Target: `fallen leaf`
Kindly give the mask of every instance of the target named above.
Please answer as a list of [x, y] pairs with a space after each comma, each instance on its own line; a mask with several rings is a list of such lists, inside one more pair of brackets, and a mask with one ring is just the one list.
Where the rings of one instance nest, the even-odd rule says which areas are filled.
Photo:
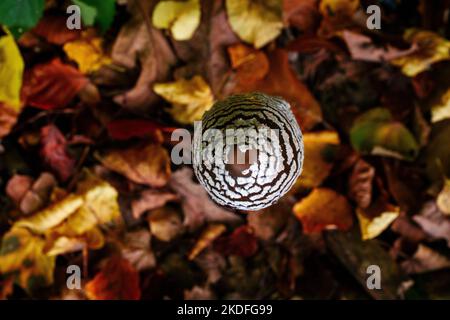
[[154, 254], [151, 248], [151, 235], [148, 230], [143, 229], [137, 231], [127, 232], [123, 240], [123, 245], [121, 251], [123, 257], [128, 260], [131, 264], [137, 271], [141, 271], [150, 269], [156, 266], [156, 259]]
[[338, 134], [334, 131], [323, 131], [319, 132], [304, 133], [303, 137], [305, 156], [302, 174], [298, 179], [295, 185], [294, 189], [303, 188], [312, 188], [320, 186], [323, 181], [327, 178], [331, 171], [333, 164], [334, 157], [340, 145], [340, 140]]
[[132, 200], [131, 204], [132, 214], [133, 212], [133, 217], [137, 219], [142, 216], [145, 212], [162, 207], [168, 202], [176, 200], [179, 198], [175, 194], [168, 192], [163, 192], [156, 190], [144, 190], [140, 195], [139, 199]]
[[112, 63], [112, 60], [104, 53], [103, 46], [103, 41], [101, 38], [93, 36], [87, 31], [82, 34], [81, 39], [65, 43], [63, 47], [64, 51], [70, 59], [76, 62], [80, 71], [84, 74], [88, 74], [99, 70], [102, 66], [107, 65]]
[[148, 216], [147, 220], [149, 223], [150, 230], [152, 235], [161, 241], [167, 242], [171, 241], [179, 235], [180, 235], [183, 230], [182, 222], [176, 210], [173, 209], [166, 206], [164, 207], [152, 210]]
[[[159, 102], [159, 98], [151, 89], [154, 83], [166, 81], [170, 75], [169, 71], [176, 61], [175, 57], [169, 44], [166, 39], [159, 30], [153, 28], [149, 28], [144, 20], [142, 8], [140, 6], [133, 3], [134, 6], [131, 12], [133, 18], [122, 27], [116, 40], [113, 46], [111, 56], [115, 64], [122, 66], [129, 70], [141, 67], [140, 75], [133, 87], [129, 90], [114, 97], [114, 101], [120, 105], [129, 109], [142, 113], [147, 113], [156, 102]], [[148, 6], [153, 2], [141, 2]]]
[[359, 207], [365, 209], [371, 204], [372, 200], [372, 186], [375, 175], [375, 168], [365, 161], [361, 159], [359, 159], [353, 168], [351, 175], [349, 179], [349, 197], [356, 202]]
[[443, 214], [439, 209], [434, 201], [430, 201], [425, 203], [419, 214], [414, 215], [413, 219], [428, 235], [434, 239], [446, 239], [448, 246], [450, 246], [450, 219]]
[[[24, 62], [21, 54], [11, 33], [6, 29], [0, 27], [0, 83], [2, 83], [0, 90], [0, 101], [11, 107], [14, 111], [19, 112], [21, 105], [20, 92], [22, 85], [22, 79], [24, 68]], [[7, 34], [2, 34], [4, 30]]]
[[16, 124], [19, 113], [16, 111], [11, 107], [1, 102], [0, 103], [0, 138], [7, 136], [11, 131], [15, 124]]
[[41, 155], [47, 165], [56, 172], [62, 181], [66, 181], [72, 174], [75, 166], [75, 160], [67, 153], [67, 146], [68, 142], [59, 129], [54, 125], [49, 125], [41, 128]]
[[200, 184], [193, 182], [193, 171], [189, 168], [184, 168], [174, 172], [169, 183], [169, 186], [180, 198], [184, 214], [184, 218], [183, 225], [186, 226], [189, 231], [194, 231], [200, 227], [206, 222], [213, 223], [225, 223], [234, 224], [239, 222], [242, 219], [236, 214], [216, 205], [209, 197], [205, 189]]
[[38, 65], [25, 73], [22, 91], [27, 104], [40, 109], [49, 110], [66, 107], [72, 100], [90, 81], [76, 69], [61, 62], [60, 58], [55, 58], [49, 63]]
[[182, 2], [172, 1], [161, 1], [157, 3], [153, 12], [152, 19], [154, 26], [161, 29], [170, 29], [172, 35], [175, 40], [182, 41], [191, 39], [194, 33], [197, 29], [200, 23], [201, 15], [200, 0], [190, 0]]
[[50, 257], [44, 254], [45, 240], [40, 237], [34, 235], [26, 229], [16, 226], [3, 236], [0, 252], [0, 273], [3, 275], [11, 275], [21, 287], [30, 293], [37, 289], [51, 285], [54, 282], [53, 273], [55, 266], [55, 257]]
[[401, 159], [412, 160], [418, 155], [419, 147], [414, 137], [406, 127], [401, 123], [394, 120], [389, 110], [382, 108], [374, 108], [358, 117], [354, 122], [350, 132], [350, 137], [353, 147], [358, 151], [367, 154], [371, 154], [397, 158]]
[[441, 97], [441, 98], [438, 104], [432, 106], [431, 112], [432, 116], [431, 122], [433, 123], [438, 122], [445, 119], [449, 119], [450, 117], [450, 89], [448, 89]]
[[426, 172], [429, 180], [434, 182], [437, 185], [441, 186], [444, 178], [450, 176], [450, 148], [445, 147], [449, 144], [450, 130], [450, 119], [447, 119], [435, 124], [432, 129], [429, 142], [426, 147], [425, 153], [426, 167]]
[[337, 31], [342, 29], [347, 28], [353, 25], [352, 20], [360, 5], [360, 0], [321, 0], [319, 8], [321, 14], [323, 18], [321, 24], [318, 34], [324, 36], [331, 36]]
[[62, 45], [70, 41], [74, 41], [81, 37], [81, 31], [77, 29], [71, 30], [67, 28], [67, 17], [58, 15], [50, 15], [50, 14], [43, 17], [36, 26], [36, 27], [31, 30], [31, 34], [32, 33], [43, 38], [50, 43], [57, 45]]
[[418, 248], [413, 257], [401, 263], [401, 267], [406, 273], [411, 274], [416, 274], [435, 271], [446, 268], [450, 268], [450, 259], [445, 256], [440, 254], [432, 249], [422, 244], [419, 244]]
[[384, 62], [400, 58], [408, 55], [416, 51], [417, 47], [413, 44], [410, 49], [402, 50], [388, 45], [385, 47], [378, 47], [373, 43], [371, 38], [362, 34], [347, 30], [343, 30], [341, 36], [345, 42], [349, 50], [351, 55], [354, 60], [359, 60], [373, 62]]
[[291, 205], [285, 201], [282, 200], [269, 207], [258, 212], [254, 212], [248, 215], [247, 214], [247, 219], [249, 227], [251, 227], [255, 236], [263, 240], [268, 241], [274, 238], [281, 230], [286, 224], [288, 219], [291, 215]]
[[356, 211], [360, 226], [362, 239], [365, 240], [373, 239], [380, 235], [384, 230], [388, 228], [391, 223], [399, 216], [399, 207], [392, 207], [393, 211], [388, 212], [383, 212], [379, 215], [375, 217], [371, 218], [367, 217], [363, 211], [359, 207]]
[[160, 139], [160, 132], [168, 133], [172, 133], [176, 128], [166, 127], [158, 123], [151, 120], [133, 119], [123, 119], [119, 120], [114, 120], [108, 123], [107, 126], [108, 133], [111, 138], [117, 140], [127, 140], [133, 138], [146, 138], [150, 137], [154, 142], [158, 142]]
[[201, 76], [196, 76], [189, 80], [182, 79], [175, 82], [167, 83], [158, 83], [153, 86], [153, 90], [159, 95], [172, 104], [172, 107], [169, 112], [176, 121], [183, 124], [192, 124], [193, 122], [201, 119], [204, 113], [212, 107], [214, 100], [211, 89]]
[[20, 205], [20, 203], [23, 198], [27, 192], [31, 187], [33, 181], [32, 177], [24, 175], [20, 175], [16, 174], [9, 180], [6, 186], [5, 190], [7, 195], [13, 200], [16, 205]]
[[217, 283], [221, 279], [224, 272], [227, 266], [226, 260], [222, 255], [215, 251], [211, 248], [207, 248], [200, 253], [194, 260], [194, 261], [199, 267], [207, 276], [207, 283], [212, 284]]
[[118, 149], [109, 151], [99, 156], [99, 159], [106, 168], [119, 173], [125, 176], [133, 182], [155, 187], [160, 187], [165, 186], [171, 174], [170, 163], [170, 159], [167, 150], [161, 146], [156, 144], [146, 144], [137, 146], [122, 150]]
[[320, 14], [318, 8], [319, 0], [283, 0], [283, 16], [284, 24], [295, 27], [304, 32], [311, 32], [317, 27], [320, 20]]
[[139, 300], [141, 295], [141, 290], [139, 284], [139, 274], [126, 259], [119, 256], [113, 256], [107, 260], [105, 264], [92, 280], [91, 280], [86, 284], [85, 291], [89, 299], [94, 300]]
[[209, 287], [203, 288], [198, 286], [194, 286], [192, 289], [184, 291], [184, 299], [187, 300], [212, 300], [217, 299], [215, 294], [214, 293]]
[[259, 247], [258, 245], [258, 241], [255, 236], [252, 227], [244, 225], [237, 228], [228, 236], [222, 237], [217, 239], [214, 243], [214, 250], [215, 250], [225, 255], [234, 255], [248, 258], [254, 255], [257, 251]]
[[349, 230], [353, 223], [352, 212], [352, 208], [345, 197], [330, 189], [324, 188], [315, 188], [310, 194], [295, 204], [293, 208], [294, 215], [302, 222], [304, 232], [308, 234], [318, 232], [328, 228], [337, 228], [343, 230]]
[[282, 15], [282, 0], [260, 0], [256, 1], [244, 0], [226, 0], [226, 6], [229, 22], [234, 32], [243, 40], [254, 45], [257, 48], [261, 48], [276, 38], [281, 32], [283, 26]]
[[446, 179], [443, 188], [440, 192], [436, 200], [437, 207], [438, 207], [440, 211], [446, 215], [450, 215], [450, 180]]
[[269, 71], [269, 62], [267, 57], [265, 53], [248, 46], [239, 43], [235, 45], [228, 47], [228, 53], [230, 57], [231, 63], [232, 68], [236, 70], [236, 75], [238, 83], [242, 84], [243, 83], [254, 82], [262, 79], [266, 76]]
[[188, 255], [188, 260], [193, 260], [205, 249], [215, 240], [223, 233], [227, 230], [224, 224], [211, 224], [206, 227], [202, 232], [200, 236], [197, 240], [194, 246], [190, 251]]
[[236, 85], [233, 91], [235, 93], [252, 92], [257, 91], [276, 96], [280, 96], [287, 100], [291, 105], [293, 111], [303, 131], [307, 131], [322, 121], [322, 112], [320, 106], [305, 84], [300, 81], [295, 73], [290, 66], [287, 50], [280, 49], [276, 49], [269, 54], [270, 68], [268, 75], [261, 80], [251, 83], [243, 83]]
[[414, 29], [408, 29], [404, 35], [404, 40], [417, 46], [418, 50], [406, 56], [395, 59], [391, 63], [396, 66], [400, 67], [403, 73], [409, 77], [413, 77], [430, 68], [435, 63], [441, 61], [450, 59], [450, 42], [433, 32]]

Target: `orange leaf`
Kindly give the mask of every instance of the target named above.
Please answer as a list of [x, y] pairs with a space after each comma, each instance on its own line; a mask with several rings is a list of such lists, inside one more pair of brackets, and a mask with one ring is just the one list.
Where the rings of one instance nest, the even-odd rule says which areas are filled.
[[171, 171], [170, 164], [170, 159], [167, 150], [161, 146], [156, 144], [148, 144], [143, 146], [141, 145], [123, 150], [112, 150], [101, 156], [100, 155], [100, 160], [104, 166], [125, 176], [132, 181], [136, 183], [157, 187], [161, 187], [167, 184]]
[[262, 79], [266, 76], [269, 71], [269, 62], [266, 54], [249, 46], [241, 44], [237, 44], [228, 48], [228, 52], [230, 57], [232, 68], [237, 70], [237, 79], [240, 84], [244, 84], [250, 82], [254, 82]]
[[89, 80], [75, 68], [69, 65], [63, 64], [58, 57], [49, 63], [39, 65], [28, 71], [24, 77], [24, 82], [22, 90], [28, 104], [37, 108], [48, 110], [65, 107], [79, 92], [82, 89], [88, 84]]
[[86, 294], [90, 300], [136, 300], [140, 299], [141, 293], [139, 282], [139, 274], [127, 260], [119, 256], [114, 256], [108, 260], [99, 273], [90, 281], [86, 285]]
[[290, 66], [287, 51], [280, 49], [276, 49], [269, 54], [270, 70], [266, 77], [258, 81], [251, 83], [238, 83], [234, 91], [237, 93], [257, 91], [277, 96], [281, 96], [290, 103], [299, 123], [302, 128], [307, 131], [322, 120], [322, 112], [319, 104], [306, 86], [297, 77], [295, 73]]
[[310, 233], [319, 232], [327, 228], [337, 228], [342, 230], [346, 230], [350, 229], [353, 223], [352, 214], [352, 208], [346, 198], [333, 190], [325, 188], [316, 188], [311, 193], [296, 204], [293, 209], [295, 216], [302, 222], [304, 233]]
[[46, 39], [50, 43], [57, 45], [62, 45], [69, 41], [73, 41], [79, 38], [81, 34], [81, 30], [71, 30], [67, 28], [66, 24], [67, 18], [63, 16], [53, 16], [49, 15], [40, 20], [38, 24], [31, 32], [36, 35]]
[[1, 138], [9, 134], [11, 130], [15, 124], [17, 120], [18, 114], [13, 108], [5, 104], [0, 102], [0, 138]]

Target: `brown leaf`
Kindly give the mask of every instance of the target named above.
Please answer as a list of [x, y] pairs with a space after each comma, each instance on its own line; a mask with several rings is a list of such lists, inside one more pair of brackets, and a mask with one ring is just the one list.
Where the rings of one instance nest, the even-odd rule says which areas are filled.
[[258, 91], [272, 95], [284, 97], [291, 105], [293, 111], [302, 129], [306, 131], [310, 130], [313, 126], [322, 121], [322, 114], [320, 106], [305, 84], [300, 81], [290, 66], [287, 51], [280, 49], [276, 49], [269, 54], [270, 68], [268, 75], [261, 80], [251, 83], [246, 83], [238, 85], [233, 89], [235, 93]]
[[67, 106], [78, 93], [89, 83], [88, 79], [72, 66], [62, 63], [59, 58], [55, 58], [49, 63], [38, 65], [25, 73], [22, 91], [28, 105], [45, 110], [50, 110]]
[[94, 300], [138, 300], [142, 294], [139, 285], [139, 275], [138, 273], [127, 260], [119, 256], [113, 256], [107, 260], [105, 264], [92, 280], [89, 281], [86, 285], [85, 291], [89, 299]]
[[205, 249], [224, 232], [226, 231], [226, 227], [222, 224], [211, 224], [206, 227], [202, 232], [200, 236], [197, 240], [194, 246], [190, 251], [188, 255], [188, 260], [193, 260]]
[[424, 205], [419, 214], [413, 215], [413, 220], [422, 227], [423, 230], [430, 236], [435, 239], [445, 239], [450, 247], [450, 219], [444, 215], [439, 209], [434, 201], [429, 201]]
[[153, 252], [150, 247], [151, 241], [151, 235], [148, 230], [141, 229], [137, 231], [131, 232], [127, 232], [123, 240], [123, 243], [121, 251], [123, 257], [128, 260], [137, 271], [146, 270], [152, 268], [156, 265], [156, 259]]
[[230, 57], [231, 63], [232, 68], [236, 70], [236, 75], [238, 84], [241, 85], [250, 82], [254, 82], [262, 79], [266, 76], [269, 71], [269, 61], [266, 54], [249, 46], [240, 43], [235, 45], [228, 47], [228, 53]]
[[180, 197], [185, 217], [183, 224], [187, 227], [189, 231], [193, 231], [199, 228], [206, 222], [215, 223], [226, 223], [233, 224], [242, 220], [234, 213], [226, 210], [216, 205], [209, 197], [205, 189], [200, 185], [192, 181], [193, 173], [192, 169], [186, 167], [173, 173], [169, 184], [170, 188]]
[[4, 103], [0, 101], [0, 138], [7, 136], [16, 123], [18, 115], [18, 112], [13, 109], [13, 108], [8, 106]]
[[[133, 18], [122, 27], [113, 47], [111, 57], [115, 63], [128, 69], [133, 69], [139, 66], [141, 67], [140, 76], [132, 89], [122, 94], [117, 95], [114, 99], [115, 102], [125, 107], [135, 111], [144, 112], [148, 111], [159, 99], [157, 95], [151, 90], [155, 82], [162, 82], [168, 79], [171, 66], [176, 62], [175, 57], [167, 41], [161, 32], [150, 26], [145, 22], [143, 16], [147, 13], [136, 5], [132, 11]], [[146, 3], [150, 5], [151, 1]]]
[[263, 240], [267, 241], [274, 238], [281, 229], [285, 226], [287, 220], [291, 215], [291, 205], [285, 201], [282, 200], [277, 203], [265, 209], [258, 212], [253, 212], [247, 215], [248, 224], [253, 230], [255, 236]]
[[105, 167], [111, 170], [119, 173], [125, 176], [133, 182], [155, 187], [160, 187], [165, 186], [171, 174], [170, 163], [170, 159], [167, 150], [161, 146], [156, 144], [148, 144], [141, 146], [141, 145], [122, 150], [118, 149], [109, 151], [104, 154], [99, 156], [100, 160]]
[[301, 200], [294, 206], [293, 211], [295, 215], [302, 223], [304, 232], [309, 233], [319, 232], [328, 228], [337, 228], [342, 230], [346, 230], [350, 229], [353, 223], [352, 212], [352, 208], [345, 197], [330, 189], [324, 188], [315, 188], [309, 195]]
[[41, 19], [35, 28], [30, 32], [43, 38], [48, 42], [57, 45], [62, 45], [69, 41], [73, 41], [77, 39], [81, 36], [81, 31], [76, 29], [72, 30], [67, 28], [67, 18], [64, 16], [48, 15]]
[[131, 205], [132, 213], [134, 218], [138, 219], [143, 214], [147, 211], [159, 208], [165, 205], [167, 202], [176, 200], [179, 198], [175, 194], [168, 192], [160, 191], [150, 189], [152, 190], [146, 190], [141, 193], [139, 199], [132, 200]]
[[16, 205], [20, 205], [20, 203], [23, 198], [27, 192], [31, 187], [33, 181], [32, 177], [23, 175], [18, 175], [16, 174], [9, 180], [6, 186], [6, 194], [13, 200]]
[[365, 161], [361, 159], [355, 164], [352, 173], [349, 179], [349, 197], [356, 202], [359, 207], [363, 209], [369, 207], [372, 201], [372, 185], [375, 174], [375, 168]]
[[158, 209], [152, 210], [148, 216], [147, 220], [148, 220], [151, 233], [156, 238], [161, 241], [167, 242], [171, 241], [183, 232], [183, 227], [181, 219], [178, 214], [175, 210], [171, 208], [166, 206]]
[[283, 18], [285, 25], [293, 26], [304, 32], [311, 32], [315, 30], [319, 23], [320, 19], [320, 14], [318, 10], [318, 0], [283, 0]]
[[68, 143], [66, 139], [59, 129], [54, 125], [49, 125], [41, 128], [41, 155], [45, 163], [56, 172], [62, 181], [66, 181], [72, 174], [75, 166], [75, 160], [67, 153], [67, 145]]
[[259, 247], [258, 242], [251, 227], [247, 225], [244, 225], [237, 228], [228, 236], [217, 239], [214, 244], [214, 249], [219, 252], [225, 255], [234, 255], [244, 257], [249, 257], [254, 255], [257, 251]]
[[406, 273], [411, 274], [416, 274], [435, 271], [446, 268], [450, 268], [450, 259], [445, 256], [426, 246], [422, 244], [419, 244], [418, 248], [413, 257], [401, 263], [401, 267]]

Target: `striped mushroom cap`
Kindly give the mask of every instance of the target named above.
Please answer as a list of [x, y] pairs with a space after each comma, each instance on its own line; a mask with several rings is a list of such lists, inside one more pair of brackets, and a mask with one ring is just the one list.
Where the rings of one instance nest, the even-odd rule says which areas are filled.
[[303, 161], [303, 141], [301, 131], [288, 103], [282, 99], [258, 93], [253, 93], [232, 96], [215, 104], [203, 117], [201, 126], [196, 126], [193, 147], [193, 161], [195, 173], [200, 183], [205, 187], [211, 198], [219, 204], [224, 206], [242, 210], [257, 210], [270, 206], [287, 193], [301, 173]]

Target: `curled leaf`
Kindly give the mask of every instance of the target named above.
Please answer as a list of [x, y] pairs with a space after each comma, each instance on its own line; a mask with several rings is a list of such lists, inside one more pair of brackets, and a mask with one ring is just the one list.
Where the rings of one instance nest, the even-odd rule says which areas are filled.
[[152, 15], [153, 25], [158, 28], [163, 29], [170, 29], [172, 35], [175, 40], [182, 41], [191, 39], [200, 24], [201, 13], [200, 6], [200, 0], [189, 0], [185, 1], [161, 1], [156, 5]]
[[235, 33], [243, 40], [254, 45], [256, 48], [260, 48], [276, 38], [281, 32], [283, 26], [282, 15], [282, 0], [260, 0], [256, 1], [246, 0], [226, 0], [226, 7], [230, 25]]
[[212, 92], [209, 86], [201, 76], [196, 76], [189, 80], [183, 79], [170, 83], [160, 83], [154, 85], [153, 90], [159, 95], [172, 104], [172, 109], [169, 111], [175, 120], [183, 124], [191, 124], [195, 121], [200, 120], [205, 112], [209, 110], [212, 106], [214, 101]]
[[362, 210], [358, 208], [356, 211], [360, 226], [362, 239], [367, 240], [375, 238], [383, 232], [399, 215], [399, 208], [391, 206], [394, 211], [387, 212], [383, 212], [379, 215], [375, 217], [371, 218], [367, 217]]
[[324, 188], [316, 188], [307, 196], [295, 204], [293, 208], [294, 215], [302, 222], [304, 233], [310, 233], [319, 232], [328, 228], [337, 228], [343, 230], [349, 230], [353, 223], [352, 212], [352, 208], [345, 197], [330, 189]]

